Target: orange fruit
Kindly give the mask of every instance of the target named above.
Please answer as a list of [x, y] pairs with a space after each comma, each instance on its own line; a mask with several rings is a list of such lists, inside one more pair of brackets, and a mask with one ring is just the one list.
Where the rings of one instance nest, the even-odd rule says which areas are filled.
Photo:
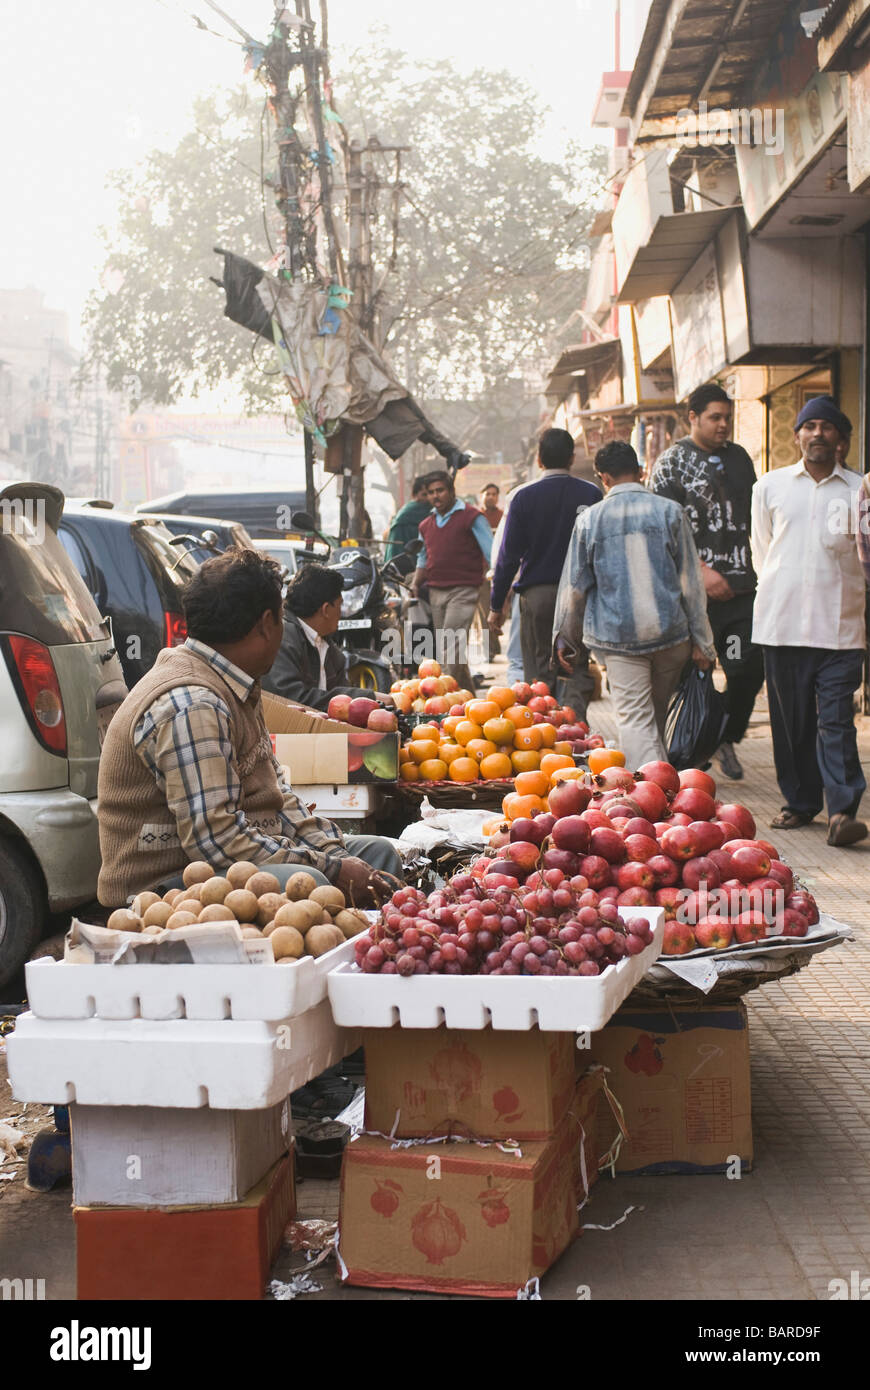
[[452, 739], [455, 735], [456, 729], [462, 721], [461, 716], [449, 716], [441, 722], [441, 728], [444, 734], [448, 735]]
[[516, 703], [516, 696], [512, 689], [508, 687], [499, 687], [495, 686], [486, 692], [486, 699], [498, 705], [500, 710], [504, 711], [510, 708]]
[[509, 793], [504, 799], [502, 805], [505, 816], [512, 821], [518, 819], [532, 817], [543, 812], [543, 802], [540, 797], [531, 795], [522, 796], [516, 793]]
[[465, 748], [461, 745], [452, 742], [441, 744], [439, 751], [439, 756], [448, 766], [458, 758], [467, 756]]
[[453, 761], [449, 768], [449, 779], [459, 783], [470, 783], [479, 780], [480, 772], [479, 765], [473, 758], [461, 757]]
[[573, 746], [570, 742], [562, 740], [556, 740], [552, 746], [554, 752], [566, 755], [572, 755]]
[[545, 797], [549, 789], [549, 778], [541, 770], [519, 773], [515, 779], [515, 791], [521, 795], [533, 795]]
[[482, 727], [488, 720], [499, 718], [501, 713], [501, 708], [497, 703], [490, 701], [477, 699], [467, 703], [465, 710], [466, 717]]
[[482, 763], [483, 759], [497, 754], [497, 748], [494, 743], [485, 739], [472, 739], [465, 746], [468, 755], [474, 757], [478, 764]]
[[543, 742], [542, 734], [539, 726], [534, 726], [517, 730], [514, 740], [515, 748], [522, 751], [532, 750], [537, 751], [541, 749]]
[[490, 740], [497, 745], [512, 744], [515, 734], [515, 727], [511, 721], [503, 717], [486, 720], [483, 726], [484, 737]]
[[544, 723], [535, 727], [540, 729], [542, 737], [542, 747], [548, 749], [553, 749], [556, 744], [558, 736], [556, 729], [552, 724]]
[[431, 740], [437, 742], [440, 736], [440, 725], [436, 723], [419, 724], [413, 731], [412, 740], [421, 741]]
[[609, 767], [625, 767], [625, 754], [615, 749], [602, 748], [604, 749], [594, 749], [589, 752], [588, 759], [589, 768], [592, 773], [597, 775]]
[[511, 755], [510, 760], [515, 773], [531, 772], [540, 769], [541, 757], [540, 752], [533, 750], [514, 750]]
[[505, 717], [513, 723], [517, 729], [526, 728], [534, 724], [534, 713], [527, 706], [515, 704], [505, 711]]
[[[510, 757], [497, 752], [483, 759], [480, 764], [480, 775], [486, 780], [510, 779], [514, 771]], [[497, 828], [500, 822], [493, 822], [493, 828]], [[485, 826], [484, 833], [488, 833]]]
[[483, 731], [480, 725], [466, 719], [460, 722], [455, 731], [455, 737], [458, 742], [466, 747], [469, 741], [483, 739]]
[[434, 782], [446, 780], [448, 775], [448, 766], [446, 762], [440, 759], [433, 759], [427, 761], [420, 765], [419, 770], [422, 780], [427, 781]]
[[408, 747], [401, 747], [399, 751], [399, 764], [400, 766], [411, 761], [411, 756]]
[[419, 767], [416, 763], [412, 762], [404, 763], [400, 768], [400, 780], [407, 782], [419, 782], [421, 779]]
[[439, 758], [439, 743], [434, 740], [420, 740], [414, 739], [409, 746], [410, 757], [418, 766], [429, 760]]
[[566, 780], [583, 780], [585, 773], [585, 769], [574, 766], [570, 768], [564, 768], [556, 769], [550, 776], [550, 783], [551, 787], [556, 785], [560, 782]]
[[548, 778], [556, 771], [560, 769], [569, 769], [574, 767], [573, 758], [568, 755], [553, 752], [545, 754], [541, 760], [541, 771], [546, 774]]

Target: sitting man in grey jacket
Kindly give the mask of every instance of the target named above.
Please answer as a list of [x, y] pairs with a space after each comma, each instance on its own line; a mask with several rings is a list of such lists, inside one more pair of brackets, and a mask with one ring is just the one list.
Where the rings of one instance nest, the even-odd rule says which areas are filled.
[[563, 670], [571, 671], [573, 655], [585, 644], [605, 666], [620, 731], [620, 744], [630, 770], [667, 757], [663, 739], [667, 708], [690, 658], [702, 669], [710, 669], [716, 656], [699, 559], [686, 515], [677, 503], [649, 492], [641, 483], [637, 453], [625, 442], [608, 443], [596, 456], [595, 469], [606, 494], [604, 501], [578, 515], [558, 593], [554, 632], [557, 659]]
[[[325, 711], [333, 697], [344, 694], [356, 699], [365, 692], [349, 685], [345, 653], [330, 639], [337, 632], [342, 610], [343, 581], [340, 573], [320, 565], [307, 563], [294, 577], [288, 586], [285, 601], [284, 637], [272, 670], [263, 680], [263, 688], [273, 694], [314, 709]], [[375, 694], [372, 698], [387, 704], [393, 703], [388, 694]]]

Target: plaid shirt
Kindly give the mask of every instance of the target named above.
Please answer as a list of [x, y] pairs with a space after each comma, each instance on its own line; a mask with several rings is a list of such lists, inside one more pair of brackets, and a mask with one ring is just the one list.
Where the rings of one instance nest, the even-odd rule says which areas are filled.
[[[265, 834], [249, 821], [240, 806], [241, 786], [233, 761], [230, 714], [227, 704], [211, 690], [194, 686], [179, 686], [158, 698], [141, 717], [134, 731], [134, 748], [165, 795], [181, 841], [189, 851], [215, 867], [226, 867], [238, 861], [298, 863], [312, 867], [334, 880], [347, 853], [339, 827], [310, 813], [285, 781], [279, 763], [272, 757], [277, 783], [285, 801], [278, 815], [279, 833]], [[186, 645], [218, 671], [242, 702], [260, 698], [260, 684], [208, 646], [189, 638]]]

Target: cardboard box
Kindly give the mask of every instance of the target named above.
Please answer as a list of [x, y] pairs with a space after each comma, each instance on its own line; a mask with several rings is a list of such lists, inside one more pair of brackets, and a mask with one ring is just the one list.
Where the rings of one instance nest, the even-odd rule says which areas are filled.
[[578, 1207], [583, 1195], [580, 1174], [580, 1124], [591, 1134], [600, 1082], [594, 1077], [579, 1086], [574, 1104], [550, 1140], [522, 1144], [513, 1157], [495, 1145], [451, 1142], [393, 1149], [389, 1140], [362, 1135], [345, 1150], [341, 1184], [339, 1274], [343, 1282], [361, 1286], [515, 1299], [518, 1291], [551, 1267], [579, 1232]]
[[[734, 1006], [677, 1006], [661, 1009], [623, 1009], [592, 1040], [591, 1058], [609, 1069], [608, 1084], [623, 1109], [630, 1139], [623, 1144], [616, 1166], [617, 1172], [651, 1174], [692, 1173], [722, 1173], [739, 1158], [742, 1172], [751, 1169], [753, 1158], [748, 1020], [744, 1003]], [[606, 1152], [619, 1130], [608, 1106], [599, 1106], [599, 1152]]]
[[131, 1301], [172, 1300], [252, 1301], [261, 1299], [286, 1226], [296, 1212], [293, 1150], [238, 1204], [216, 1208], [160, 1209], [74, 1208], [77, 1248], [77, 1296], [79, 1300]]
[[262, 1111], [221, 1111], [204, 1108], [187, 1110], [137, 1107], [70, 1106], [73, 1158], [73, 1202], [76, 1206], [151, 1207], [214, 1206], [239, 1202], [287, 1151], [290, 1141], [289, 1101]]
[[575, 1038], [572, 1034], [540, 1032], [504, 1032], [492, 1030], [406, 1029], [398, 1027], [385, 1030], [366, 1030], [363, 1035], [366, 1060], [366, 1129], [400, 1137], [427, 1137], [452, 1133], [475, 1135], [489, 1139], [547, 1140], [562, 1122], [572, 1102], [575, 1084]]
[[328, 719], [324, 715], [265, 692], [262, 698], [264, 715], [278, 761], [289, 768], [294, 787], [331, 784], [396, 782], [398, 776], [400, 735], [396, 733], [380, 734]]

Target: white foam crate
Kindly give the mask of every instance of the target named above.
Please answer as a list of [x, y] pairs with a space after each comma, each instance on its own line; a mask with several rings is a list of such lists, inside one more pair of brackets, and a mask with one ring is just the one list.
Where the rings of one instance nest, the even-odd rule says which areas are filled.
[[307, 805], [313, 804], [318, 815], [331, 816], [341, 811], [347, 817], [363, 818], [373, 814], [377, 808], [378, 789], [375, 784], [345, 784], [337, 785], [294, 786], [294, 792]]
[[543, 1031], [584, 1032], [602, 1029], [661, 953], [665, 921], [663, 909], [622, 909], [621, 916], [628, 922], [643, 915], [654, 929], [654, 942], [638, 956], [625, 958], [599, 977], [514, 977], [425, 975], [411, 977], [365, 974], [355, 963], [343, 964], [330, 973], [327, 984], [335, 1021], [342, 1026], [360, 1028], [390, 1028], [397, 1024], [410, 1029], [433, 1029], [445, 1024], [448, 1028], [478, 1030], [489, 1026], [498, 1031], [525, 1031], [537, 1026]]
[[282, 1024], [259, 1021], [125, 1020], [48, 1020], [22, 1014], [7, 1041], [8, 1074], [13, 1094], [19, 1100], [43, 1103], [199, 1109], [248, 1110], [269, 1108], [356, 1049], [361, 1039], [335, 1025], [327, 999], [314, 1008]]
[[278, 1022], [298, 1016], [327, 998], [327, 977], [331, 969], [354, 958], [353, 940], [318, 958], [304, 957], [292, 966], [239, 964], [221, 965], [177, 964], [89, 965], [41, 960], [29, 963], [25, 969], [28, 1000], [32, 1012], [37, 1018], [79, 1020], [96, 1017], [107, 1020], [222, 1020]]

